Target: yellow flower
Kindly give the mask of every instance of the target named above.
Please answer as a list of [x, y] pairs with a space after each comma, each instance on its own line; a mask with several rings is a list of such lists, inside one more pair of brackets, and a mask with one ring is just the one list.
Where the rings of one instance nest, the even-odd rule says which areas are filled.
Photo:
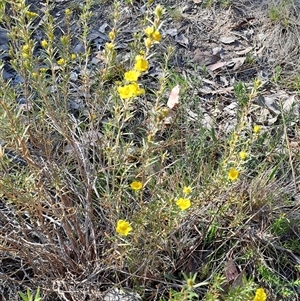
[[236, 168], [231, 168], [228, 173], [228, 177], [231, 181], [235, 181], [239, 176], [239, 174], [238, 170], [234, 169]]
[[124, 99], [127, 99], [133, 97], [138, 96], [145, 93], [145, 90], [140, 88], [139, 87], [137, 83], [133, 83], [123, 86], [119, 87], [118, 90], [119, 96]]
[[193, 189], [189, 186], [184, 186], [183, 191], [184, 194], [190, 194], [192, 190]]
[[29, 58], [29, 54], [25, 52], [22, 52], [23, 59], [24, 58]]
[[65, 64], [67, 62], [62, 58], [58, 60], [57, 62], [58, 66], [59, 64], [60, 66]]
[[253, 128], [253, 132], [255, 133], [259, 133], [261, 129], [262, 128], [258, 125], [255, 125]]
[[147, 36], [150, 37], [151, 37], [155, 30], [153, 26], [148, 26], [144, 31]]
[[161, 38], [161, 34], [157, 31], [155, 31], [152, 35], [153, 39], [158, 42], [160, 42], [162, 37]]
[[132, 227], [130, 226], [129, 222], [123, 220], [119, 220], [117, 223], [116, 230], [117, 233], [121, 235], [126, 236], [132, 231]]
[[140, 190], [144, 187], [143, 186], [142, 182], [138, 181], [133, 181], [130, 185], [131, 188], [136, 191]]
[[254, 297], [253, 301], [265, 301], [267, 300], [267, 296], [263, 288], [258, 288], [256, 291], [255, 297]]
[[179, 198], [176, 202], [176, 204], [182, 211], [187, 209], [191, 206], [191, 202], [190, 199]]
[[41, 41], [41, 45], [43, 48], [47, 48], [48, 46], [48, 44], [47, 39], [46, 41], [45, 39]]
[[127, 72], [124, 75], [125, 80], [130, 81], [137, 81], [138, 77], [140, 76], [140, 72], [139, 72], [135, 70], [131, 70]]
[[136, 70], [142, 72], [146, 71], [148, 68], [148, 61], [144, 59], [141, 55], [137, 55], [135, 59], [136, 61], [134, 68]]
[[245, 160], [247, 157], [248, 156], [246, 152], [242, 151], [238, 153], [240, 154], [239, 155], [240, 159]]
[[127, 99], [133, 97], [134, 95], [135, 88], [131, 85], [126, 85], [124, 86], [118, 87], [118, 90], [117, 88], [120, 97], [123, 99]]
[[76, 54], [74, 53], [71, 54], [71, 59], [74, 60], [76, 59]]

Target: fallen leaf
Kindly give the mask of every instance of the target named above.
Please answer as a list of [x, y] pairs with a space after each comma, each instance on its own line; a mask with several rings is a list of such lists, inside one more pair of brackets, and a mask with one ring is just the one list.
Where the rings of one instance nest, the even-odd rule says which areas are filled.
[[246, 59], [246, 57], [240, 57], [236, 58], [233, 58], [229, 61], [228, 61], [226, 65], [228, 66], [226, 67], [233, 67], [234, 71], [235, 70], [241, 66], [242, 66]]
[[203, 52], [199, 49], [197, 49], [194, 51], [194, 55], [193, 62], [197, 63], [202, 66], [204, 65], [207, 66], [215, 63], [221, 59], [219, 55], [212, 55], [211, 53], [207, 52]]
[[185, 47], [189, 44], [189, 42], [187, 38], [182, 34], [179, 35], [175, 37], [175, 41]]
[[234, 52], [238, 55], [244, 55], [250, 52], [253, 48], [251, 45], [250, 47], [247, 47], [246, 49], [239, 51]]
[[221, 58], [225, 53], [225, 51], [223, 47], [222, 47], [217, 46], [216, 48], [215, 46], [212, 50], [212, 54], [220, 57]]
[[232, 283], [237, 277], [238, 277], [239, 273], [233, 260], [229, 260], [225, 263], [224, 270], [224, 271], [227, 281]]
[[171, 92], [168, 99], [167, 106], [171, 109], [176, 108], [179, 103], [179, 95], [180, 87], [181, 86], [177, 85], [171, 90]]
[[[295, 100], [295, 95], [292, 95], [290, 96], [286, 99], [284, 100], [283, 105], [283, 109], [285, 112], [289, 112], [291, 109], [299, 106], [299, 100], [298, 102], [296, 98]], [[299, 115], [298, 111], [297, 109], [293, 111], [295, 112], [293, 113], [298, 113], [297, 115]]]
[[164, 119], [164, 125], [168, 126], [172, 124], [175, 114], [175, 112], [171, 109], [169, 109], [165, 118]]
[[222, 67], [226, 65], [228, 63], [224, 62], [218, 61], [220, 62], [217, 62], [211, 65], [207, 66], [208, 69], [212, 71], [213, 71]]
[[106, 28], [108, 27], [108, 23], [103, 23], [105, 24], [102, 24], [98, 30], [103, 33], [105, 33]]
[[260, 106], [268, 108], [269, 111], [274, 115], [278, 115], [280, 114], [280, 110], [279, 109], [278, 104], [276, 104], [277, 96], [276, 94], [272, 95], [268, 95], [264, 96], [260, 95], [258, 98], [258, 103]]
[[202, 123], [203, 127], [207, 129], [207, 130], [211, 130], [214, 126], [214, 121], [211, 116], [207, 115], [209, 114], [204, 114], [203, 116]]
[[175, 28], [171, 28], [166, 30], [166, 34], [171, 35], [169, 36], [173, 36], [172, 37], [177, 35], [177, 29]]
[[233, 37], [229, 37], [231, 36], [227, 37], [221, 37], [220, 40], [222, 43], [227, 44], [231, 44], [235, 42], [235, 38]]

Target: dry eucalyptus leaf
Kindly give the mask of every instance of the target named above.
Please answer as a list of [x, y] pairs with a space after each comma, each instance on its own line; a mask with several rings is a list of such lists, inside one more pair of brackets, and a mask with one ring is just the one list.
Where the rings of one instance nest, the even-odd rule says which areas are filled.
[[207, 130], [211, 130], [214, 126], [214, 122], [213, 118], [211, 118], [208, 114], [204, 114], [202, 122], [203, 127], [207, 129]]
[[231, 44], [235, 42], [235, 38], [230, 36], [228, 37], [221, 37], [220, 40], [222, 43], [227, 44]]
[[208, 66], [207, 68], [212, 71], [216, 70], [226, 65], [226, 62], [222, 62], [220, 61], [213, 64]]
[[177, 32], [177, 28], [171, 28], [166, 30], [166, 34], [167, 34], [173, 37], [174, 36], [176, 36], [178, 31]]
[[233, 70], [237, 70], [238, 68], [242, 66], [246, 59], [246, 57], [239, 57], [237, 58], [233, 58], [229, 61], [227, 62], [227, 66], [229, 67], [233, 67]]
[[187, 112], [188, 118], [189, 120], [193, 120], [194, 121], [198, 119], [198, 114], [188, 109]]
[[250, 52], [253, 48], [251, 45], [250, 47], [247, 47], [246, 49], [239, 51], [234, 52], [237, 54], [235, 55], [244, 55]]
[[175, 115], [175, 112], [171, 109], [169, 109], [166, 116], [164, 120], [164, 125], [168, 125], [167, 126], [173, 123], [172, 122], [172, 121]]
[[108, 23], [105, 22], [105, 23], [100, 26], [98, 30], [103, 33], [105, 33], [106, 28], [108, 27]]
[[228, 260], [225, 264], [224, 268], [224, 272], [227, 280], [229, 282], [233, 282], [239, 275], [239, 273], [233, 260]]
[[179, 97], [180, 87], [181, 86], [177, 85], [171, 90], [171, 92], [168, 99], [167, 106], [171, 109], [172, 109], [178, 106], [179, 102]]
[[217, 46], [216, 48], [215, 46], [212, 50], [212, 54], [215, 55], [219, 56], [221, 58], [222, 56], [225, 52], [223, 48], [224, 47], [222, 47]]
[[204, 65], [207, 66], [215, 63], [220, 60], [220, 56], [218, 55], [212, 55], [211, 53], [207, 52], [203, 52], [199, 49], [197, 49], [194, 51], [194, 55], [193, 62], [197, 63], [202, 66]]
[[189, 44], [189, 40], [182, 34], [179, 35], [175, 37], [175, 41], [183, 46], [185, 46]]
[[[283, 101], [283, 110], [286, 112], [290, 111], [293, 107], [299, 107], [299, 99], [298, 101], [295, 97], [295, 95], [290, 95], [288, 98]], [[299, 112], [296, 108], [294, 111], [296, 111], [293, 113], [298, 113], [297, 115], [299, 115]]]
[[261, 106], [268, 108], [268, 109], [271, 113], [275, 115], [279, 115], [280, 113], [279, 107], [278, 106], [275, 102], [277, 98], [277, 95], [273, 95], [265, 96], [260, 95], [258, 99], [258, 104]]

